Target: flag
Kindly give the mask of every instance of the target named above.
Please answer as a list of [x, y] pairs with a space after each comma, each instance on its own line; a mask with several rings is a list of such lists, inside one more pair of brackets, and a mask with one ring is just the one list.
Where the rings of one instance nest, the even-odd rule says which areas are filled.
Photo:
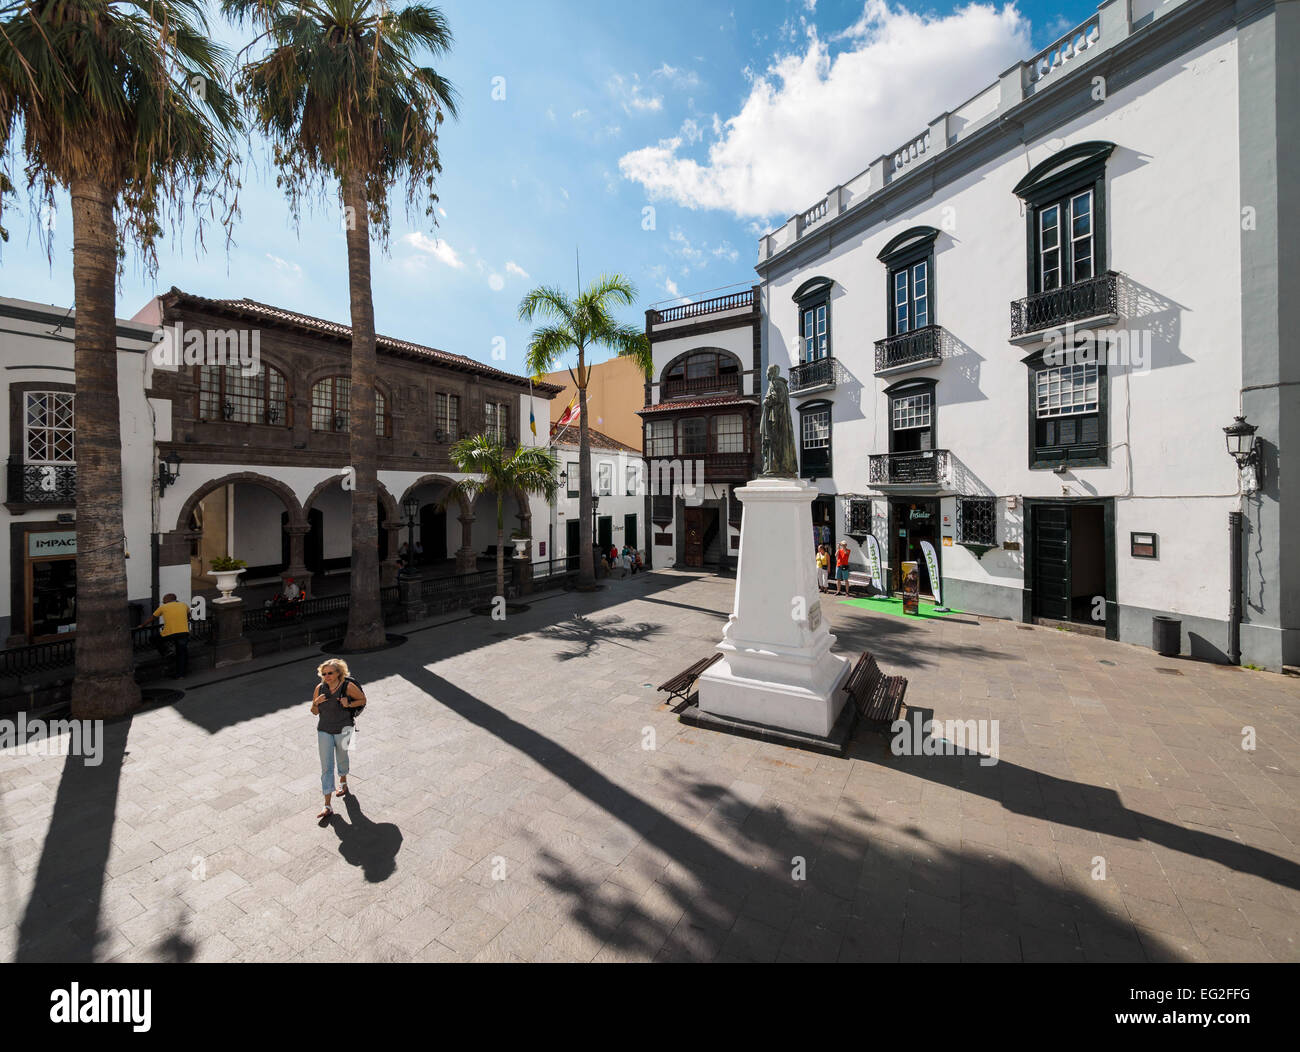
[[529, 401], [530, 417], [529, 424], [532, 435], [536, 437], [537, 432], [534, 411], [532, 388], [532, 382], [530, 378], [530, 392]]
[[565, 427], [575, 423], [580, 414], [579, 395], [575, 394], [573, 400], [562, 415], [556, 425], [560, 427]]

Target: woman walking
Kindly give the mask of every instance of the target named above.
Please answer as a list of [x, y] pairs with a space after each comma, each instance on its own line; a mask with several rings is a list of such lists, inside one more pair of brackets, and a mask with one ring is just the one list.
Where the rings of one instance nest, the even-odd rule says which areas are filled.
[[[355, 711], [367, 703], [360, 685], [350, 675], [346, 662], [340, 659], [328, 659], [316, 669], [320, 680], [315, 690], [311, 707], [312, 714], [318, 716], [318, 744], [322, 775], [321, 785], [324, 796], [324, 806], [317, 819], [326, 819], [333, 815], [331, 800], [333, 794], [342, 797], [348, 794], [349, 751], [352, 737]], [[336, 760], [340, 785], [336, 794], [333, 785]]]
[[819, 591], [826, 592], [828, 588], [829, 555], [825, 544], [821, 544], [818, 549], [816, 556], [816, 565], [818, 576]]

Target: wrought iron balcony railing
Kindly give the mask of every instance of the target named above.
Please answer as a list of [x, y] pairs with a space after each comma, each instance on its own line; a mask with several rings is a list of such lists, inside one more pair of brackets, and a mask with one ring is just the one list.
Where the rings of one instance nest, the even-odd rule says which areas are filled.
[[8, 463], [7, 499], [9, 503], [24, 504], [73, 505], [76, 497], [76, 464], [35, 465], [22, 463], [21, 457], [11, 456]]
[[742, 389], [740, 375], [722, 376], [713, 375], [705, 377], [667, 379], [660, 384], [660, 399], [664, 400], [688, 396], [695, 396], [719, 394], [740, 394]]
[[900, 453], [872, 454], [869, 460], [869, 480], [872, 485], [938, 485], [946, 482], [949, 474], [949, 450], [939, 449]]
[[941, 358], [940, 338], [941, 328], [936, 325], [930, 325], [905, 333], [875, 341], [875, 372], [878, 374], [908, 366], [917, 366], [939, 362]]
[[833, 389], [844, 376], [844, 367], [833, 355], [813, 361], [794, 366], [790, 369], [789, 388], [792, 392], [806, 392], [817, 389]]
[[679, 321], [714, 313], [745, 308], [752, 309], [754, 305], [754, 291], [750, 289], [742, 292], [732, 293], [701, 301], [692, 302], [659, 310], [651, 309], [647, 311], [648, 322], [653, 325]]
[[1015, 338], [1081, 320], [1118, 315], [1118, 274], [1110, 271], [1096, 277], [1046, 292], [1036, 294], [1011, 303], [1011, 338]]

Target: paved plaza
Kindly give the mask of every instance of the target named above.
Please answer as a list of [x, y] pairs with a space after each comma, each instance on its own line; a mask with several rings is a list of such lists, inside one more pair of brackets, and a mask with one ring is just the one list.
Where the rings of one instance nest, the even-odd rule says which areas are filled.
[[[477, 616], [410, 632], [405, 646], [350, 662], [370, 698], [353, 760], [355, 796], [325, 828], [312, 819], [321, 804], [315, 730], [308, 704], [319, 654], [278, 655], [254, 673], [188, 688], [184, 700], [109, 726], [100, 767], [72, 758], [0, 754], [0, 959], [83, 961], [1173, 961], [1300, 960], [1300, 679], [1179, 660], [1096, 638], [966, 616], [913, 622], [823, 600], [841, 653], [871, 649], [885, 670], [909, 677], [907, 705], [939, 720], [998, 720], [1000, 762], [987, 766], [978, 755], [892, 756], [886, 736], [861, 727], [844, 759], [682, 726], [653, 686], [712, 650], [732, 603], [733, 580], [666, 572], [610, 581], [599, 594], [550, 593], [504, 623]], [[1256, 749], [1243, 749], [1243, 728], [1254, 728]]]

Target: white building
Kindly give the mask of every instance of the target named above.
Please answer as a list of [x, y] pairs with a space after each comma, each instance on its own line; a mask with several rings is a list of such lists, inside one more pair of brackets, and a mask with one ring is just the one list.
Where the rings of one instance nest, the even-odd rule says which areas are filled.
[[[9, 646], [54, 639], [76, 629], [76, 490], [74, 350], [75, 314], [66, 308], [0, 297], [0, 363], [11, 424], [0, 439], [7, 464], [5, 503], [0, 516], [8, 552], [0, 562], [0, 638]], [[129, 599], [143, 607], [151, 601], [151, 511], [157, 501], [154, 429], [159, 406], [146, 397], [146, 371], [153, 327], [117, 321], [117, 349], [121, 422], [124, 526], [127, 540], [127, 582]]]
[[[1246, 549], [1240, 661], [1271, 668], [1300, 663], [1300, 554], [1295, 545], [1300, 469], [1277, 453], [1300, 416], [1300, 303], [1296, 255], [1300, 241], [1300, 11], [1296, 4], [1218, 0], [1107, 0], [1089, 20], [827, 194], [760, 242], [765, 358], [791, 371], [792, 408], [804, 476], [815, 477], [839, 539], [849, 535], [855, 563], [863, 564], [862, 539], [875, 535], [896, 588], [902, 561], [918, 561], [924, 589], [930, 584], [919, 542], [929, 540], [938, 553], [944, 603], [965, 611], [1102, 629], [1108, 637], [1151, 646], [1154, 615], [1181, 618], [1183, 654], [1230, 660], [1230, 513], [1245, 512]], [[1258, 427], [1264, 473], [1261, 491], [1245, 494], [1222, 430], [1241, 414]]]
[[[640, 451], [589, 426], [589, 467], [594, 507], [593, 541], [600, 552], [607, 553], [613, 545], [621, 550], [625, 544], [642, 551], [644, 559], [648, 532], [644, 506], [645, 467]], [[562, 429], [553, 427], [552, 450], [557, 459], [560, 484], [551, 513], [550, 542], [543, 551], [538, 542], [546, 536], [540, 518], [534, 518], [534, 561], [547, 557], [566, 560], [573, 569], [577, 569], [580, 549], [579, 470], [580, 460], [578, 426], [574, 424]]]
[[755, 288], [646, 313], [646, 333], [652, 348], [653, 369], [645, 384], [645, 407], [638, 412], [645, 424], [644, 453], [648, 470], [644, 513], [652, 525], [648, 565], [727, 569], [738, 554], [742, 508], [732, 493], [756, 474], [758, 412], [762, 358], [760, 300]]

